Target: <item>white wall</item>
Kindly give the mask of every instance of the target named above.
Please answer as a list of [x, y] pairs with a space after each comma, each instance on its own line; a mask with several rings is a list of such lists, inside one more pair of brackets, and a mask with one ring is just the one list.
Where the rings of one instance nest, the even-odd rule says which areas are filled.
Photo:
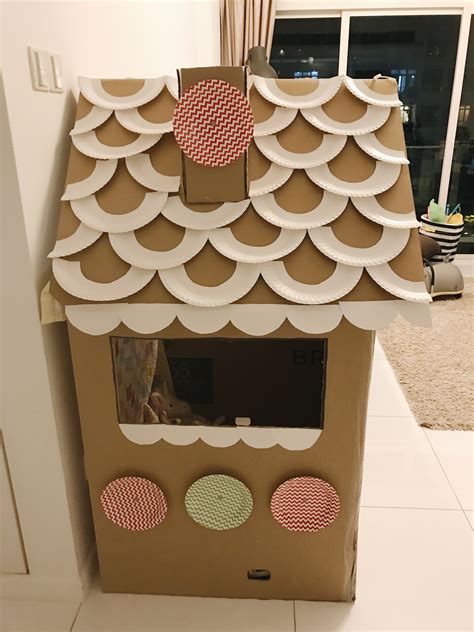
[[[219, 65], [219, 0], [185, 0], [73, 2], [24, 2], [18, 1], [2, 3], [2, 71], [19, 188], [18, 208], [22, 208], [29, 259], [21, 258], [25, 278], [33, 281], [37, 298], [50, 273], [47, 255], [54, 245], [60, 198], [62, 192], [69, 148], [68, 130], [72, 127], [77, 94], [76, 79], [78, 74], [103, 77], [142, 77], [174, 74], [177, 67]], [[83, 476], [82, 451], [67, 337], [64, 323], [38, 327], [37, 313], [33, 312], [33, 322], [29, 322], [29, 351], [27, 376], [34, 375], [35, 388], [42, 390], [42, 396], [37, 404], [35, 418], [22, 418], [24, 436], [44, 433], [38, 446], [25, 444], [26, 453], [36, 451], [36, 458], [49, 459], [53, 464], [58, 447], [46, 430], [55, 427], [63, 466], [76, 554], [80, 568], [87, 560], [92, 540], [92, 534], [86, 484]], [[31, 88], [27, 52], [28, 45], [58, 53], [62, 59], [65, 92], [61, 94], [36, 92]], [[9, 320], [9, 335], [20, 335], [25, 324], [21, 318]], [[47, 501], [59, 510], [61, 500], [48, 494]], [[26, 289], [20, 283], [15, 290], [21, 296]], [[9, 419], [10, 424], [17, 424], [19, 419]], [[13, 267], [8, 278], [16, 275]], [[30, 316], [34, 305], [29, 304]]]

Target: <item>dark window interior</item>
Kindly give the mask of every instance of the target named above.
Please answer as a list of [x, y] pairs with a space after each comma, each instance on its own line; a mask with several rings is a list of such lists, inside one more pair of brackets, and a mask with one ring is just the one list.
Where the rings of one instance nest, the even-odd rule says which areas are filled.
[[[323, 421], [327, 341], [319, 339], [176, 339], [166, 340], [111, 337], [118, 415], [120, 423], [165, 423], [234, 426], [236, 418], [250, 418], [250, 426], [323, 428]], [[166, 408], [166, 418], [152, 421], [147, 416], [143, 417], [143, 405], [151, 406], [158, 415], [157, 406]]]

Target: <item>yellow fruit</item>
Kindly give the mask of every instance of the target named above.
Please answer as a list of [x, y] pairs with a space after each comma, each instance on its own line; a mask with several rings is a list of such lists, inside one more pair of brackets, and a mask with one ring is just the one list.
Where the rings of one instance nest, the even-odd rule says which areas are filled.
[[446, 222], [446, 223], [450, 224], [459, 225], [463, 223], [463, 215], [460, 213], [456, 213], [450, 216], [449, 216]]

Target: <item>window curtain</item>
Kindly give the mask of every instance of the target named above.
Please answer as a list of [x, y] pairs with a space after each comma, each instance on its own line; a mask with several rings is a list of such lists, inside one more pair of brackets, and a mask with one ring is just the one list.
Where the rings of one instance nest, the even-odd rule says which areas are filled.
[[248, 49], [258, 45], [265, 47], [268, 58], [270, 54], [275, 18], [277, 0], [220, 0], [221, 61], [221, 65], [245, 65]]
[[119, 423], [130, 424], [143, 423], [143, 405], [148, 402], [151, 391], [157, 363], [158, 349], [158, 340], [148, 339], [117, 337], [112, 337], [112, 345], [114, 376]]

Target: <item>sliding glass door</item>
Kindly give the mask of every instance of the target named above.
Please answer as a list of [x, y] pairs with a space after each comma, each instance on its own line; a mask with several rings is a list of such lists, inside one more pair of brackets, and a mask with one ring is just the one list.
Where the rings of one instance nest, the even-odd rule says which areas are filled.
[[453, 82], [460, 21], [460, 15], [422, 16], [389, 16], [351, 17], [350, 22], [347, 74], [353, 77], [371, 77], [378, 73], [396, 78], [402, 103], [402, 115], [417, 213], [423, 213], [431, 198], [437, 199], [438, 195]]
[[474, 253], [474, 247], [474, 22], [471, 22], [469, 41], [462, 91], [459, 108], [451, 171], [448, 199], [452, 209], [458, 202], [465, 217], [465, 230], [458, 249], [459, 253]]
[[309, 18], [300, 20], [290, 19], [280, 19], [276, 20], [272, 45], [270, 63], [277, 71], [280, 78], [293, 78], [310, 77], [314, 78], [331, 77], [338, 74], [340, 38], [340, 18]]
[[322, 1], [321, 5], [303, 0], [280, 0], [270, 60], [280, 77], [307, 77], [318, 78], [344, 74], [356, 77], [371, 77], [379, 73], [396, 79], [402, 103], [401, 114], [404, 128], [417, 214], [421, 215], [432, 198], [452, 207], [459, 203], [466, 218], [466, 229], [459, 251], [474, 253], [474, 161], [474, 55], [473, 26], [470, 27], [473, 6], [471, 0], [433, 1], [433, 8], [426, 2], [423, 9], [400, 8], [400, 2], [384, 0], [379, 10], [375, 1], [351, 0], [351, 8], [338, 8], [338, 2]]

